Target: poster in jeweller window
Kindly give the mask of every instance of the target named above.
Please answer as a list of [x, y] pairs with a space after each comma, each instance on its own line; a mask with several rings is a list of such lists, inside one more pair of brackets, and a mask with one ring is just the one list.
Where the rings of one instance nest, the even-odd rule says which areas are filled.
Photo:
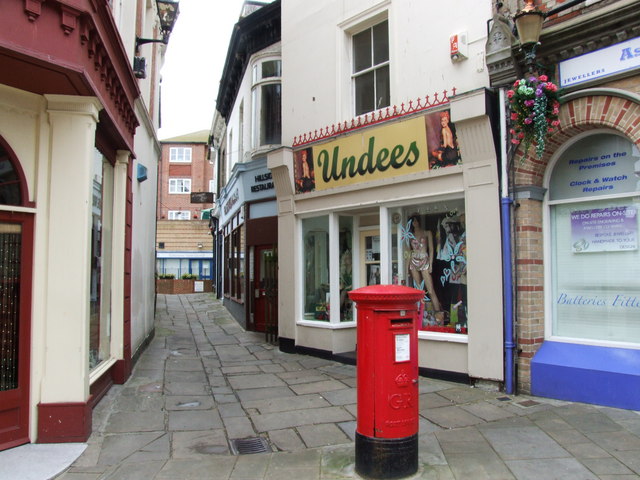
[[638, 246], [637, 235], [638, 231], [637, 220], [637, 210], [629, 205], [609, 208], [571, 211], [572, 253], [605, 252], [637, 250]]

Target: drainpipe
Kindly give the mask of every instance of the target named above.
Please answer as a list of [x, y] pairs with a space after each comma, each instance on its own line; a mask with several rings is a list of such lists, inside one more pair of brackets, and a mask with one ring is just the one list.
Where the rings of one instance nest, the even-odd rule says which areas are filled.
[[505, 369], [505, 393], [510, 394], [515, 393], [514, 383], [514, 354], [516, 345], [514, 341], [513, 296], [512, 257], [512, 241], [510, 233], [511, 225], [511, 206], [514, 201], [510, 198], [508, 177], [509, 161], [507, 151], [507, 132], [505, 102], [505, 87], [499, 88], [500, 120], [500, 146], [501, 168], [501, 210], [502, 258], [503, 277], [504, 287], [504, 331]]

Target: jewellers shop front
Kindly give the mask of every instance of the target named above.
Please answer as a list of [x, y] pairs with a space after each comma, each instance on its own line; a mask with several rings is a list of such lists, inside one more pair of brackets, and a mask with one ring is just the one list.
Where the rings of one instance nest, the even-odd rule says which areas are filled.
[[[550, 137], [545, 153], [539, 160], [531, 154], [515, 160], [518, 209], [516, 260], [519, 266], [519, 376], [520, 388], [536, 395], [636, 410], [640, 408], [640, 261], [638, 213], [640, 209], [640, 97], [637, 92], [640, 81], [640, 36], [561, 61], [558, 65], [558, 83], [564, 88], [560, 119], [561, 129]], [[636, 7], [628, 11], [630, 22], [638, 23]], [[611, 9], [603, 18], [618, 19], [618, 10]], [[530, 358], [530, 385], [527, 377]]]
[[356, 312], [347, 291], [373, 284], [400, 284], [424, 290], [425, 313], [419, 321], [419, 363], [422, 373], [503, 382], [502, 291], [498, 169], [485, 89], [456, 96], [430, 108], [420, 109], [379, 122], [310, 141], [294, 141], [294, 149], [282, 149], [269, 153], [268, 162], [277, 189], [279, 244], [281, 252], [291, 252], [279, 258], [279, 292], [292, 292], [279, 298], [279, 336], [281, 350], [338, 356], [356, 350]]

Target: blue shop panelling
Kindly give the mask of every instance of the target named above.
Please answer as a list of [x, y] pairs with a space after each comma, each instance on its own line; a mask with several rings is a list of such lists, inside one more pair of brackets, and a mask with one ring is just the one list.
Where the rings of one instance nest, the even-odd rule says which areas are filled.
[[575, 344], [546, 341], [541, 347], [531, 361], [531, 382], [532, 394], [539, 396], [636, 410], [640, 410], [640, 350]]

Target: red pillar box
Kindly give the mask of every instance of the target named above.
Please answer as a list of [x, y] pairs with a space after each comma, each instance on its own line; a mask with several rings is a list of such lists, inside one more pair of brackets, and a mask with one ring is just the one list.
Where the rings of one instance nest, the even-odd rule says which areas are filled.
[[395, 479], [415, 474], [418, 467], [418, 399], [418, 358], [417, 345], [418, 301], [425, 295], [421, 290], [395, 285], [373, 285], [349, 292], [349, 296], [357, 305], [357, 423], [355, 449], [357, 473], [364, 477], [380, 479]]

